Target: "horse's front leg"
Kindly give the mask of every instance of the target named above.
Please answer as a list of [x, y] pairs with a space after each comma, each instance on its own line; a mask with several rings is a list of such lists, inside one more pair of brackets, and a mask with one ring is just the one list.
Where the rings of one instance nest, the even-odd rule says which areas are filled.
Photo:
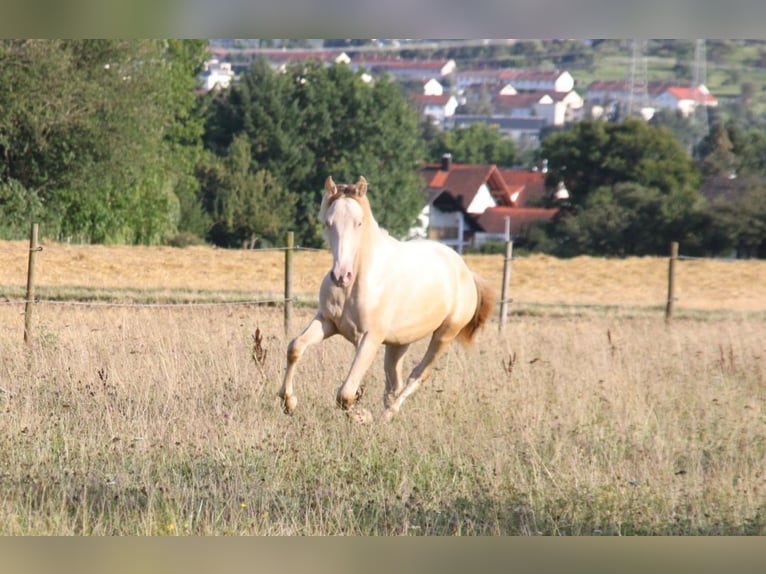
[[402, 368], [403, 358], [409, 347], [408, 344], [401, 345], [387, 344], [384, 359], [384, 366], [386, 382], [383, 399], [385, 409], [389, 408], [394, 400], [400, 393], [403, 387]]
[[290, 414], [294, 411], [297, 405], [297, 399], [293, 393], [293, 377], [296, 365], [307, 347], [316, 344], [333, 335], [337, 332], [334, 324], [322, 317], [318, 312], [301, 334], [290, 342], [287, 349], [287, 364], [283, 382], [278, 395], [282, 400], [285, 413]]
[[344, 410], [349, 410], [354, 404], [361, 394], [360, 387], [363, 377], [375, 358], [378, 349], [382, 343], [382, 341], [374, 337], [367, 331], [362, 336], [356, 347], [356, 352], [350, 370], [343, 383], [338, 389], [336, 397], [337, 404]]

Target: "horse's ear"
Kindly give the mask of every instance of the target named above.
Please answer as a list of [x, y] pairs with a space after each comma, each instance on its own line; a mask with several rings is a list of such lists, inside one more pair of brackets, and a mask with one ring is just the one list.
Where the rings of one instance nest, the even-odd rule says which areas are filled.
[[361, 175], [355, 186], [355, 194], [360, 197], [362, 197], [366, 194], [367, 190], [367, 180]]
[[337, 187], [333, 180], [331, 176], [328, 176], [325, 181], [324, 187], [326, 195], [330, 197], [336, 195], [338, 191], [337, 192]]

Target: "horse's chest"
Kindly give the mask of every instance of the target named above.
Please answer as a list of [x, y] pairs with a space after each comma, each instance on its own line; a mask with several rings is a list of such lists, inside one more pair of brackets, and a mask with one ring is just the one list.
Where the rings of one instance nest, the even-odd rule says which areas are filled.
[[338, 292], [334, 292], [324, 299], [322, 303], [322, 309], [324, 317], [333, 322], [339, 333], [348, 340], [355, 343], [367, 329], [365, 327], [363, 318], [359, 311], [354, 295], [347, 296], [344, 292], [338, 290]]

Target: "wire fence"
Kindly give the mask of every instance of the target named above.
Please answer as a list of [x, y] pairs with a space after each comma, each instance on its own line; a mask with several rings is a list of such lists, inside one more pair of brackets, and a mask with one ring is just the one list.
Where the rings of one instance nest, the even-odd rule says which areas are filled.
[[[242, 306], [282, 306], [284, 310], [284, 321], [285, 333], [289, 333], [293, 304], [302, 301], [316, 302], [317, 298], [295, 297], [293, 293], [293, 277], [292, 264], [293, 254], [297, 252], [327, 252], [327, 249], [298, 246], [293, 245], [293, 232], [288, 233], [286, 246], [263, 248], [248, 250], [258, 252], [281, 252], [285, 253], [284, 274], [284, 293], [280, 295], [270, 293], [265, 297], [236, 300], [202, 301], [156, 301], [146, 302], [134, 301], [70, 300], [54, 299], [37, 297], [35, 291], [35, 267], [36, 255], [42, 251], [42, 247], [37, 244], [37, 224], [33, 224], [30, 236], [30, 242], [27, 287], [25, 298], [1, 300], [0, 306], [24, 305], [25, 323], [24, 339], [28, 342], [31, 337], [33, 312], [36, 306], [49, 306], [99, 308], [189, 309], [194, 308], [220, 308]], [[513, 242], [507, 234], [501, 290], [501, 296], [498, 302], [499, 308], [499, 329], [502, 334], [506, 321], [509, 305], [513, 300], [510, 295], [510, 285]], [[678, 242], [673, 242], [670, 247], [670, 255], [668, 261], [668, 287], [665, 308], [665, 320], [669, 322], [673, 318], [675, 300], [675, 274], [676, 262], [680, 260], [709, 260], [710, 258], [679, 255]], [[728, 258], [720, 261], [734, 261]]]

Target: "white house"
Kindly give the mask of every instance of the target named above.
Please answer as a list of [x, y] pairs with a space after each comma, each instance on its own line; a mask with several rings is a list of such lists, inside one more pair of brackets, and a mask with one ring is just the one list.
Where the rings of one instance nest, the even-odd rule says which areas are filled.
[[519, 91], [548, 91], [570, 93], [574, 88], [574, 79], [569, 72], [557, 70], [551, 71], [543, 71], [524, 69], [508, 69], [503, 71], [500, 77], [502, 81], [510, 83]]
[[[714, 107], [718, 106], [718, 101], [703, 84], [693, 88], [667, 82], [650, 82], [647, 88], [648, 109], [667, 109], [679, 111], [682, 115], [687, 116], [699, 105]], [[594, 81], [588, 87], [586, 98], [589, 104], [599, 106], [605, 106], [615, 103], [624, 103], [629, 101], [631, 97], [629, 84], [625, 81]]]
[[431, 78], [424, 84], [423, 89], [423, 94], [429, 96], [440, 96], [444, 94], [444, 88], [442, 84], [435, 78]]
[[215, 89], [225, 89], [229, 87], [234, 77], [234, 73], [232, 70], [231, 63], [227, 62], [221, 62], [217, 59], [212, 59], [204, 63], [204, 71], [200, 74], [201, 90], [208, 91]]
[[711, 95], [706, 86], [702, 85], [694, 88], [675, 86], [669, 87], [653, 98], [653, 102], [657, 108], [673, 109], [678, 111], [685, 117], [693, 113], [697, 106], [716, 107], [718, 103], [717, 99]]
[[518, 91], [551, 91], [568, 93], [574, 89], [574, 79], [569, 72], [560, 70], [546, 71], [527, 69], [517, 69], [506, 68], [502, 69], [471, 69], [457, 71], [454, 75], [454, 84], [459, 93], [471, 86], [486, 84], [510, 84]]
[[446, 120], [454, 115], [459, 103], [456, 98], [450, 94], [434, 95], [419, 94], [414, 97], [414, 102], [420, 109], [423, 116], [430, 119], [430, 121], [436, 125], [443, 126]]

